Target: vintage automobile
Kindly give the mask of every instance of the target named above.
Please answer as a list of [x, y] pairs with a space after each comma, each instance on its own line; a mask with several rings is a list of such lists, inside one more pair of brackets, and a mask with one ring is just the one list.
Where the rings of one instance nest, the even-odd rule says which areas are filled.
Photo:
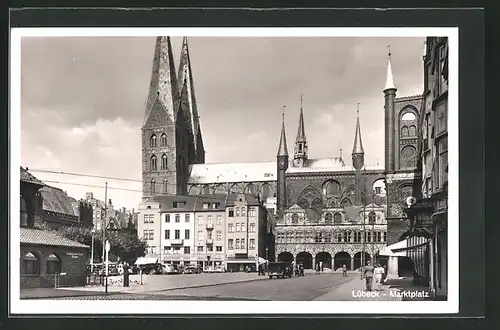
[[200, 268], [197, 266], [187, 265], [189, 266], [184, 267], [183, 272], [183, 274], [200, 274], [201, 272]]
[[291, 278], [292, 276], [293, 268], [291, 264], [284, 262], [270, 262], [268, 265], [268, 275], [270, 279], [274, 277], [281, 278], [287, 278], [285, 277]]

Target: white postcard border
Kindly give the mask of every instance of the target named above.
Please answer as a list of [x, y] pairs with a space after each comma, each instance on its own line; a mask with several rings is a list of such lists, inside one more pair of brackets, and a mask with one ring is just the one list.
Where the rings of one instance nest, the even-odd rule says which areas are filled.
[[[10, 313], [15, 314], [142, 314], [329, 314], [443, 314], [459, 313], [459, 235], [458, 221], [459, 217], [458, 202], [459, 198], [458, 151], [458, 28], [397, 28], [17, 28], [11, 29], [10, 78], [11, 85], [10, 106], [10, 192], [10, 246]], [[448, 301], [409, 301], [401, 302], [353, 301], [330, 301], [326, 302], [312, 301], [166, 301], [128, 301], [42, 300], [20, 300], [20, 263], [15, 261], [20, 259], [20, 247], [18, 239], [20, 235], [18, 214], [20, 207], [19, 202], [20, 158], [21, 64], [21, 37], [54, 37], [155, 36], [160, 35], [178, 36], [245, 37], [393, 37], [409, 37], [448, 36], [449, 40], [449, 120], [448, 124], [449, 146], [449, 190], [448, 203], [449, 207], [448, 240]]]

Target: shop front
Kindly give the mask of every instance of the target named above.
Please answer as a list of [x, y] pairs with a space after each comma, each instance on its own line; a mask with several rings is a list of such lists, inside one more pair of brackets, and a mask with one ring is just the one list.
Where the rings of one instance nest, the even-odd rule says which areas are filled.
[[232, 272], [256, 272], [257, 270], [257, 261], [254, 259], [231, 259], [233, 260], [228, 260], [226, 261], [227, 265], [227, 271]]
[[446, 198], [442, 198], [436, 194], [429, 198], [423, 198], [410, 205], [405, 210], [410, 219], [410, 234], [414, 236], [420, 235], [428, 238], [428, 251], [425, 255], [428, 259], [429, 286], [432, 297], [436, 300], [446, 300], [447, 292], [447, 205]]

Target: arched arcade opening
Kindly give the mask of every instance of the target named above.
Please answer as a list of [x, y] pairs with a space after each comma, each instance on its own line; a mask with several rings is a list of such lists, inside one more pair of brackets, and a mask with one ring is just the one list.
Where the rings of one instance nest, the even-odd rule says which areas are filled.
[[285, 262], [293, 263], [294, 258], [292, 254], [293, 253], [288, 252], [281, 252], [278, 256], [278, 261]]
[[297, 264], [302, 263], [304, 267], [304, 269], [313, 269], [312, 260], [312, 256], [310, 253], [306, 252], [302, 252], [298, 254], [297, 253], [296, 260]]
[[357, 270], [361, 268], [362, 266], [363, 260], [365, 265], [366, 265], [368, 261], [371, 261], [371, 256], [369, 253], [365, 252], [364, 253], [364, 258], [362, 258], [363, 254], [363, 252], [359, 252], [354, 255], [354, 270]]
[[343, 268], [343, 265], [345, 265], [347, 270], [351, 270], [351, 258], [350, 254], [344, 251], [340, 252], [338, 252], [334, 257], [334, 270], [336, 270], [340, 268]]
[[315, 260], [316, 264], [320, 264], [320, 265], [322, 269], [321, 270], [327, 269], [331, 269], [332, 267], [331, 260], [332, 262], [332, 257], [330, 253], [326, 252], [319, 252], [316, 256]]

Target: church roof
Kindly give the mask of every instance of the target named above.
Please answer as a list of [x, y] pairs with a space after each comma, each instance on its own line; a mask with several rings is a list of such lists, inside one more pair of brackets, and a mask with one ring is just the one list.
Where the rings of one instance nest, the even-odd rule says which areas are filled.
[[73, 198], [69, 196], [61, 189], [49, 186], [43, 186], [40, 190], [43, 202], [42, 206], [43, 210], [71, 215], [78, 216], [78, 212], [74, 209], [73, 203], [76, 206], [77, 201]]
[[277, 164], [274, 160], [269, 162], [230, 163], [195, 164], [190, 166], [190, 175], [188, 183], [192, 184], [219, 183], [246, 182], [271, 181], [275, 181], [276, 179]]
[[[275, 161], [270, 162], [229, 163], [194, 164], [190, 166], [190, 176], [188, 182], [190, 184], [232, 183], [239, 182], [277, 181], [277, 165]], [[292, 166], [288, 167], [286, 173], [330, 172], [346, 172], [355, 171], [354, 167], [345, 165], [339, 157], [331, 158], [307, 159], [303, 167], [296, 167]], [[379, 166], [366, 166], [366, 171], [384, 171], [384, 168]]]

